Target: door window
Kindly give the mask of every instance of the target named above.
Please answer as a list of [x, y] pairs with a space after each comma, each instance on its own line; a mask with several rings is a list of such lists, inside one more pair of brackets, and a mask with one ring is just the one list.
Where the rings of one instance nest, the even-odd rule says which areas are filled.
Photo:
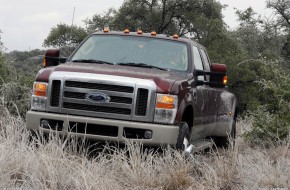
[[[201, 70], [205, 70], [203, 64], [198, 48], [195, 46], [193, 46], [193, 53], [194, 63], [195, 69]], [[198, 76], [198, 80], [205, 80], [205, 77], [203, 76]]]
[[[201, 53], [204, 63], [205, 71], [210, 72], [211, 68], [210, 70], [210, 62], [207, 55], [206, 51], [203, 49], [201, 49]], [[207, 75], [206, 78], [207, 81], [209, 81], [210, 76]]]

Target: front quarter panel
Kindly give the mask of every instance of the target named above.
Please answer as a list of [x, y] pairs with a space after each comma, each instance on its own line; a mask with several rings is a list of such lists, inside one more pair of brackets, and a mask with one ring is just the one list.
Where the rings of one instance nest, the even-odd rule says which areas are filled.
[[[177, 81], [175, 82], [171, 91], [172, 94], [177, 94], [178, 96], [178, 111], [176, 116], [175, 123], [178, 123], [182, 121], [182, 117], [186, 108], [189, 106], [193, 107], [193, 90], [194, 90], [193, 86], [194, 80], [192, 79], [188, 79], [190, 80], [185, 80]], [[193, 115], [192, 118], [193, 120]]]

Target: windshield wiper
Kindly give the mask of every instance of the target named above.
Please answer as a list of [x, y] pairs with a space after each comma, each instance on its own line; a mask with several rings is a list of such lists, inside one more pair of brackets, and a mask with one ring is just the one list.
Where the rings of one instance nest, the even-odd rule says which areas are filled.
[[117, 65], [131, 66], [136, 67], [150, 68], [154, 68], [156, 69], [168, 71], [168, 69], [163, 68], [147, 64], [143, 63], [135, 63], [131, 62], [133, 63], [117, 63]]
[[86, 63], [90, 63], [103, 64], [107, 64], [114, 65], [114, 63], [104, 61], [92, 59], [75, 59], [77, 60], [72, 60], [72, 62], [77, 62]]

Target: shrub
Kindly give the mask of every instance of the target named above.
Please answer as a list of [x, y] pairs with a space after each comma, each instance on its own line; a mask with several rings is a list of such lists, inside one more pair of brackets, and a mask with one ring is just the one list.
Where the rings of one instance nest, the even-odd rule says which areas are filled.
[[283, 68], [281, 61], [264, 61], [261, 65], [261, 69], [260, 73], [262, 73], [260, 80], [256, 82], [260, 87], [260, 92], [266, 95], [263, 100], [266, 104], [258, 106], [255, 111], [249, 111], [248, 115], [253, 117], [253, 125], [252, 129], [245, 134], [246, 138], [250, 141], [254, 143], [266, 143], [266, 144], [275, 142], [280, 143], [287, 139], [289, 134], [290, 126], [290, 116], [289, 112], [290, 104], [290, 76], [288, 72]]

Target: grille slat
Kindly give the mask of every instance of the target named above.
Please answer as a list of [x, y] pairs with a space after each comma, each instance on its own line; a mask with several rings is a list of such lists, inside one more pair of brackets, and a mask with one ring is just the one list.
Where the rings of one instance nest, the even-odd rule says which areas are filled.
[[133, 93], [135, 88], [126, 86], [112, 85], [108, 84], [94, 83], [87, 82], [71, 81], [66, 81], [65, 84], [66, 87], [82, 88], [91, 89], [102, 90], [111, 91], [122, 92], [129, 93]]
[[73, 103], [64, 102], [63, 104], [63, 108], [69, 109], [80, 110], [87, 111], [98, 112], [109, 113], [125, 115], [130, 115], [131, 113], [131, 109], [122, 108], [110, 107], [101, 106], [89, 105]]
[[59, 80], [53, 80], [52, 83], [52, 89], [51, 96], [50, 105], [53, 107], [58, 107], [59, 105], [60, 95], [60, 91], [61, 81]]
[[[117, 103], [132, 104], [132, 98], [122, 97], [114, 96], [110, 96], [110, 102]], [[86, 93], [82, 93], [74, 92], [65, 91], [64, 93], [64, 97], [69, 98], [81, 99], [85, 99]]]
[[141, 116], [146, 116], [147, 105], [148, 99], [148, 89], [145, 89], [141, 88], [140, 89], [139, 88], [137, 93], [136, 110], [136, 115]]

